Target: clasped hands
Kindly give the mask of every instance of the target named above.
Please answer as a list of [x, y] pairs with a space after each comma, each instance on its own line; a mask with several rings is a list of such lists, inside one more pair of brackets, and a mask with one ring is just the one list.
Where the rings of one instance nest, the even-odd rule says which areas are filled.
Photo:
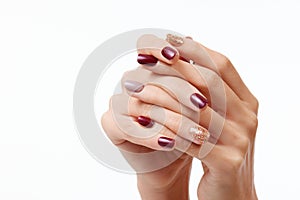
[[254, 182], [254, 146], [257, 124], [258, 101], [249, 90], [228, 58], [217, 52], [209, 49], [189, 37], [185, 38], [169, 34], [165, 40], [152, 35], [144, 35], [137, 40], [139, 68], [126, 72], [122, 79], [123, 92], [111, 97], [109, 109], [102, 117], [101, 121], [103, 128], [110, 139], [120, 150], [129, 163], [137, 172], [138, 189], [142, 199], [160, 199], [177, 199], [182, 200], [189, 199], [189, 179], [193, 158], [201, 160], [204, 173], [199, 183], [197, 193], [198, 199], [207, 200], [248, 200], [257, 199]]

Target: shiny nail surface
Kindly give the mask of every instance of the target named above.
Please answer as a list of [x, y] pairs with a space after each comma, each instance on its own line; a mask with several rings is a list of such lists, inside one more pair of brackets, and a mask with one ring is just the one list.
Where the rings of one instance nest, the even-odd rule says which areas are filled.
[[155, 65], [157, 63], [158, 59], [152, 55], [140, 54], [138, 54], [137, 61], [140, 64], [144, 64], [148, 65], [152, 66], [150, 65]]
[[166, 41], [175, 46], [181, 46], [184, 42], [182, 37], [175, 35], [171, 34], [167, 34], [167, 36]]
[[207, 102], [207, 100], [201, 95], [197, 93], [195, 93], [191, 95], [190, 98], [191, 102], [197, 107], [201, 109], [202, 108], [206, 106]]
[[144, 87], [144, 85], [143, 84], [136, 81], [127, 80], [124, 82], [124, 86], [128, 91], [135, 92], [137, 93], [142, 91]]
[[165, 47], [163, 48], [161, 53], [162, 53], [163, 56], [169, 60], [173, 59], [176, 55], [177, 54], [176, 50], [173, 49], [173, 48], [166, 46], [168, 47]]
[[170, 138], [164, 137], [160, 137], [158, 140], [158, 144], [162, 147], [169, 148], [173, 148], [175, 144], [175, 140]]
[[210, 134], [207, 129], [204, 128], [200, 126], [194, 126], [196, 127], [191, 127], [190, 129], [190, 133], [193, 135], [194, 141], [195, 142], [201, 145], [207, 142], [210, 136]]
[[139, 116], [137, 119], [138, 123], [141, 125], [149, 128], [152, 127], [153, 123], [153, 122], [150, 118], [143, 116]]

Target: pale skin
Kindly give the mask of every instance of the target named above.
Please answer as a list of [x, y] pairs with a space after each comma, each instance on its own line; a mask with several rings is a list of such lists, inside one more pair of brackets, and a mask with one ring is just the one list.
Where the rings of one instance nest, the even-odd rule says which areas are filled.
[[[183, 38], [183, 44], [172, 46], [166, 41], [151, 35], [145, 35], [140, 38], [138, 42], [139, 53], [155, 56], [160, 61], [156, 67], [143, 66], [143, 69], [152, 71], [163, 76], [168, 76], [168, 67], [179, 73], [177, 77], [184, 78], [186, 84], [200, 91], [208, 99], [208, 105], [198, 110], [187, 105], [184, 101], [179, 99], [158, 84], [145, 84], [141, 91], [128, 93], [124, 88], [123, 94], [112, 97], [112, 102], [127, 101], [128, 108], [127, 113], [119, 113], [130, 118], [134, 126], [140, 126], [134, 119], [140, 116], [152, 117], [149, 112], [151, 105], [155, 105], [167, 113], [166, 121], [155, 121], [163, 127], [159, 133], [151, 138], [143, 139], [132, 136], [118, 126], [114, 116], [116, 111], [111, 103], [108, 111], [102, 116], [102, 126], [112, 142], [122, 150], [130, 152], [149, 152], [155, 149], [163, 155], [154, 161], [158, 162], [171, 152], [182, 152], [176, 161], [158, 170], [137, 174], [138, 188], [142, 199], [178, 199], [182, 200], [189, 199], [189, 178], [193, 158], [201, 160], [204, 173], [199, 183], [197, 193], [198, 199], [205, 200], [253, 200], [257, 199], [254, 181], [254, 147], [257, 124], [258, 101], [248, 89], [231, 63], [225, 56], [207, 48], [190, 38]], [[224, 125], [219, 137], [211, 151], [204, 158], [199, 153], [202, 145], [195, 142], [179, 131], [179, 124], [184, 117], [190, 123], [197, 123], [202, 127], [209, 129], [210, 119], [214, 114], [224, 121]], [[216, 87], [216, 80], [221, 81], [226, 99], [225, 105], [226, 109], [211, 105], [212, 100], [219, 97], [210, 89]], [[137, 171], [141, 171], [143, 164], [150, 161], [146, 159], [132, 160], [129, 154], [122, 152], [128, 161]], [[157, 140], [161, 135], [176, 140], [173, 148], [164, 148], [158, 145]], [[167, 59], [161, 54], [161, 50], [167, 46], [171, 47], [178, 53], [171, 59]], [[202, 67], [196, 69], [190, 64], [179, 59], [179, 55], [188, 60], [192, 60]], [[187, 149], [183, 147], [184, 141], [192, 141]], [[130, 74], [124, 75], [123, 79], [129, 78], [136, 82]], [[201, 119], [195, 119], [195, 113], [200, 113]], [[149, 44], [156, 48], [144, 49]], [[184, 96], [186, 90], [182, 90], [183, 94], [174, 94]], [[182, 110], [182, 104], [188, 108]], [[164, 66], [166, 70], [161, 70]]]

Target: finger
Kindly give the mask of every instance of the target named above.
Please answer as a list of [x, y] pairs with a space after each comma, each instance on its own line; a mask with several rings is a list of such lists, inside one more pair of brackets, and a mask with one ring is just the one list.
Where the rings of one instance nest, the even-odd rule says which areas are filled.
[[[253, 101], [254, 96], [251, 93], [232, 64], [228, 58], [221, 54], [215, 51], [209, 49], [205, 47], [199, 43], [189, 38], [183, 38], [169, 34], [167, 36], [167, 40], [170, 44], [175, 45], [181, 56], [188, 60], [192, 60], [196, 63], [200, 65], [204, 66], [214, 71], [222, 77], [222, 78], [233, 91], [238, 95], [240, 99], [246, 102]], [[176, 43], [179, 37], [182, 42], [181, 44]]]
[[[209, 106], [218, 113], [222, 116], [226, 115], [229, 119], [236, 120], [241, 112], [245, 107], [238, 97], [224, 81], [213, 71], [207, 68], [199, 66], [192, 65], [183, 61], [179, 61], [175, 63], [171, 67], [164, 63], [160, 62], [153, 66], [143, 65], [144, 68], [149, 70], [157, 74], [171, 76], [176, 76], [181, 78], [187, 81], [197, 88], [207, 98]], [[185, 89], [181, 90], [181, 94], [185, 95]]]
[[[116, 111], [116, 109], [113, 109], [112, 112], [107, 112], [102, 118], [102, 125], [104, 130], [108, 135], [108, 136], [113, 142], [116, 146], [123, 144], [126, 140], [134, 144], [143, 146], [154, 150], [167, 151], [173, 151], [175, 144], [175, 139], [176, 135], [171, 131], [162, 125], [158, 123], [154, 123], [151, 128], [147, 128], [141, 125], [133, 118], [127, 115], [124, 115]], [[114, 102], [117, 99], [113, 99]]]
[[[185, 137], [185, 134], [189, 133], [186, 126], [190, 127], [191, 130], [193, 124], [196, 129], [198, 124], [207, 129], [212, 136], [209, 141], [212, 143], [217, 143], [219, 138], [221, 143], [231, 144], [232, 138], [237, 136], [231, 133], [232, 129], [231, 128], [224, 118], [219, 115], [208, 106], [204, 109], [202, 109], [196, 113], [196, 112], [189, 110], [181, 109], [182, 105], [178, 102], [169, 103], [172, 98], [166, 92], [155, 86], [150, 85], [146, 85], [143, 90], [137, 93], [131, 93], [132, 97], [128, 97], [128, 102], [127, 106], [123, 105], [122, 108], [123, 108], [122, 113], [137, 117], [140, 116], [144, 116], [154, 120], [166, 126], [175, 133], [189, 140], [190, 140], [190, 136]], [[154, 93], [158, 97], [156, 98], [151, 97]], [[223, 131], [224, 132], [229, 133], [222, 135]], [[181, 125], [183, 129], [179, 129]], [[182, 113], [186, 110], [185, 114]], [[195, 123], [191, 123], [191, 121]]]
[[210, 134], [207, 129], [199, 125], [190, 119], [178, 113], [169, 110], [159, 106], [140, 103], [138, 99], [134, 98], [130, 98], [129, 100], [128, 115], [135, 117], [139, 123], [147, 127], [152, 124], [151, 122], [155, 123], [159, 123], [167, 128], [177, 135], [189, 141], [193, 142], [197, 144], [202, 144], [206, 142], [209, 138]]
[[170, 76], [163, 76], [155, 74], [148, 70], [142, 68], [138, 68], [138, 69], [131, 71], [126, 72], [122, 78], [122, 85], [125, 86], [124, 82], [128, 80], [133, 80], [136, 82], [131, 82], [131, 84], [127, 84], [127, 88], [131, 91], [136, 91], [140, 90], [141, 85], [136, 85], [137, 82], [143, 85], [141, 86], [149, 84], [159, 87], [167, 92], [178, 101], [192, 110], [197, 111], [206, 107], [207, 103], [207, 99], [193, 86], [184, 80], [176, 77]]
[[144, 62], [151, 63], [156, 63], [158, 59], [169, 64], [171, 64], [177, 62], [179, 58], [179, 54], [177, 50], [164, 40], [153, 35], [148, 34], [140, 37], [137, 42], [137, 47], [139, 55], [138, 54], [138, 59], [137, 59], [140, 64], [143, 64]]

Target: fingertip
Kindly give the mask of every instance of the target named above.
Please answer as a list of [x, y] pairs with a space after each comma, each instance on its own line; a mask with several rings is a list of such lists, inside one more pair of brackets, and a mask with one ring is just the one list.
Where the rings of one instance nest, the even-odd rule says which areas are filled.
[[163, 47], [161, 51], [161, 55], [168, 64], [172, 64], [178, 61], [180, 56], [179, 57], [179, 52], [174, 48], [170, 46], [167, 46]]

